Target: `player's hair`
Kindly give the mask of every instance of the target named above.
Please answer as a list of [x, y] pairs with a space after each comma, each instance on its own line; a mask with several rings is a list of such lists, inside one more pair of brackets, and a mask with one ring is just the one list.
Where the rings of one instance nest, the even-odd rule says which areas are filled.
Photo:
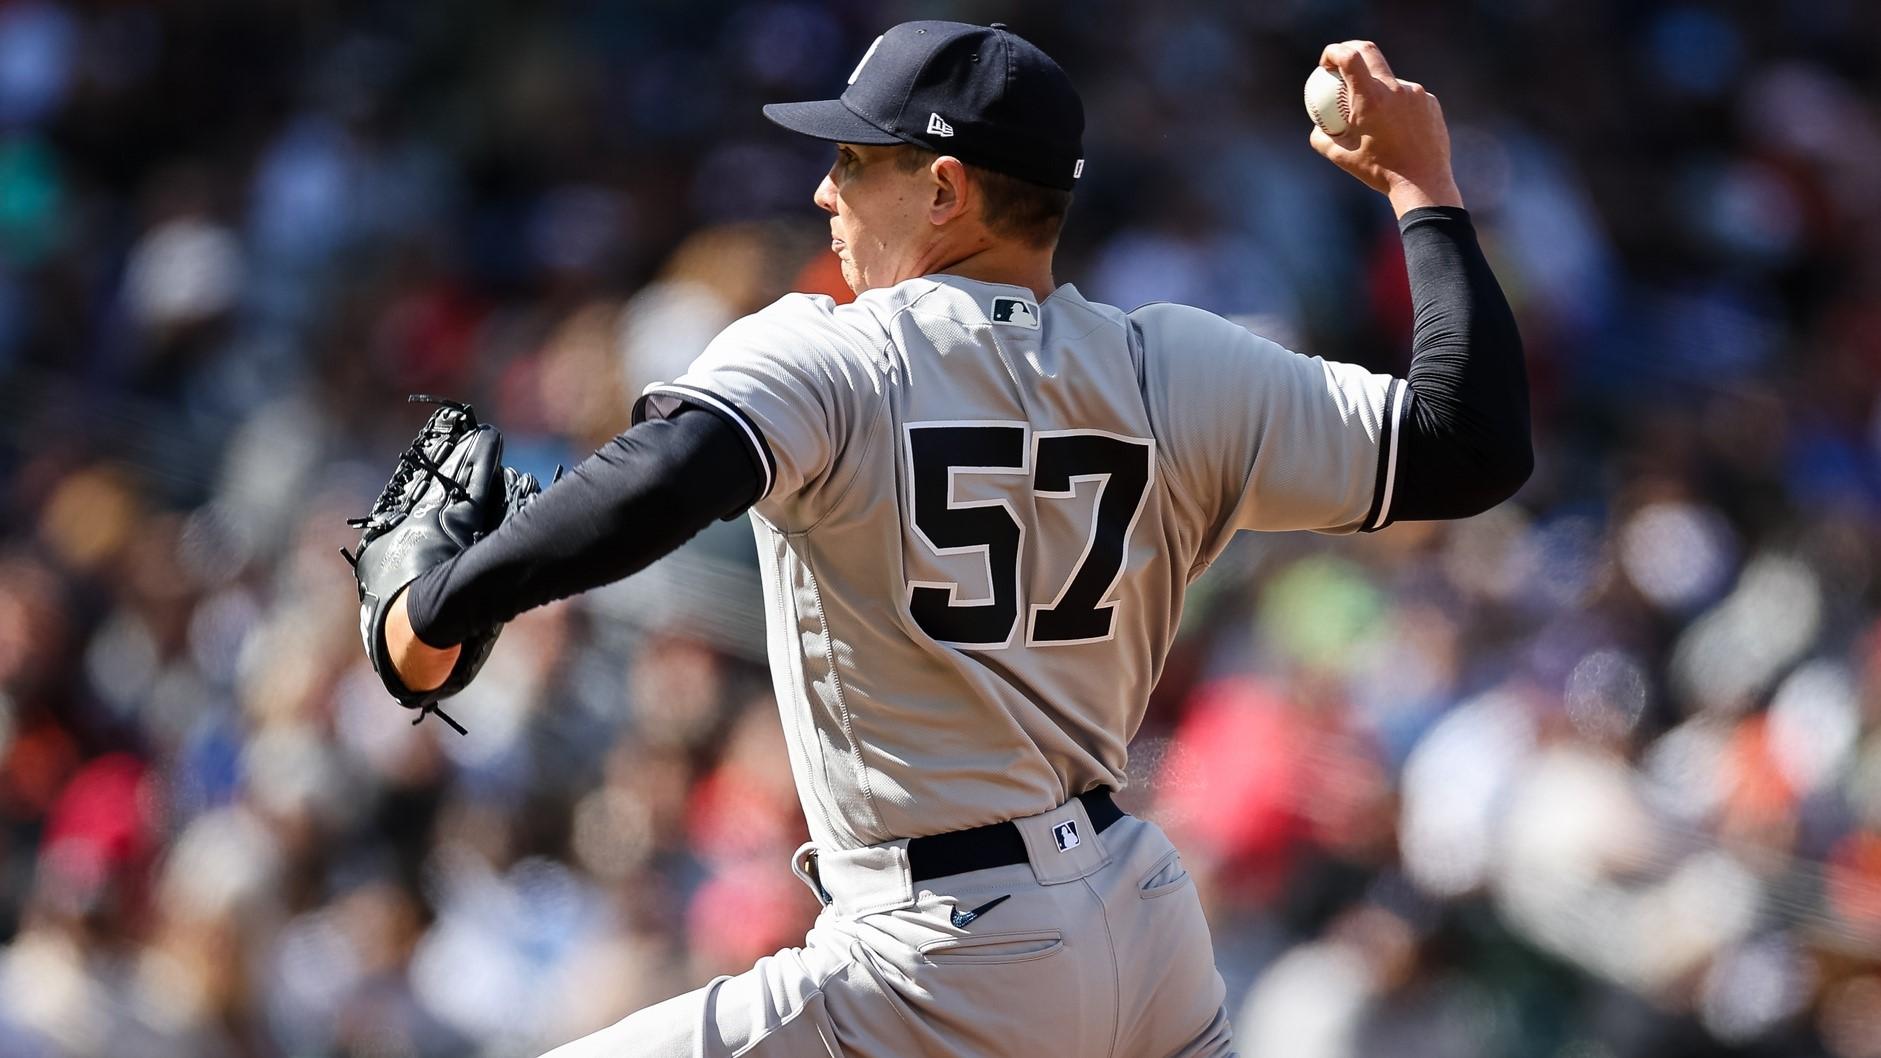
[[[1072, 192], [1038, 184], [969, 163], [964, 163], [980, 193], [982, 221], [997, 235], [1020, 240], [1034, 247], [1048, 248], [1056, 244], [1070, 206]], [[913, 172], [926, 168], [939, 156], [935, 151], [906, 144], [895, 153], [895, 164], [903, 172]]]

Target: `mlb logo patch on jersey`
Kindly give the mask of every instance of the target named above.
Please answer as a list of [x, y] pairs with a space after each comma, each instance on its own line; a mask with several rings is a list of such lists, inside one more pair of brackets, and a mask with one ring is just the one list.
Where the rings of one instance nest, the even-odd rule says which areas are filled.
[[1036, 329], [1040, 326], [1037, 305], [1023, 298], [1003, 296], [994, 298], [992, 302], [990, 317], [993, 322]]
[[1052, 830], [1053, 836], [1060, 852], [1067, 852], [1079, 846], [1080, 840], [1075, 820], [1067, 820], [1054, 826]]

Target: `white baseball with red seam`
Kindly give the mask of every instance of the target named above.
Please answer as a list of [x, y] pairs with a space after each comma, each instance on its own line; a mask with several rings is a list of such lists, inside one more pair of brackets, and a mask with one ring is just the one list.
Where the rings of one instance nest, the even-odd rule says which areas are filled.
[[1350, 100], [1346, 84], [1342, 76], [1332, 70], [1322, 66], [1315, 68], [1306, 81], [1304, 91], [1304, 103], [1309, 116], [1327, 135], [1338, 136], [1347, 131], [1351, 115]]

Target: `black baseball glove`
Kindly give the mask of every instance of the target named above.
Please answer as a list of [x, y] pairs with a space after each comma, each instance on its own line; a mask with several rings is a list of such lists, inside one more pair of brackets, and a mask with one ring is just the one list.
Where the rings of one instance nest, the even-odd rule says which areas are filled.
[[466, 729], [437, 707], [437, 702], [462, 690], [478, 672], [503, 629], [499, 622], [477, 630], [463, 642], [454, 668], [441, 687], [421, 692], [405, 688], [388, 655], [384, 632], [389, 605], [399, 591], [427, 570], [453, 557], [489, 533], [541, 491], [536, 478], [502, 466], [503, 437], [494, 425], [479, 422], [469, 404], [415, 395], [409, 400], [439, 405], [409, 447], [400, 455], [397, 467], [367, 516], [347, 521], [362, 531], [356, 555], [340, 549], [354, 569], [360, 597], [360, 629], [367, 655], [388, 691], [405, 707], [418, 710], [414, 723], [435, 712], [460, 733]]

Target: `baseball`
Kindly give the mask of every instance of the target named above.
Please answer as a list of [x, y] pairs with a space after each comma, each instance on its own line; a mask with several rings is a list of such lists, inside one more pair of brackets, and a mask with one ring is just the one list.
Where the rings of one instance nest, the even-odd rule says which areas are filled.
[[1345, 80], [1337, 73], [1323, 66], [1315, 68], [1304, 84], [1304, 106], [1314, 122], [1329, 135], [1338, 136], [1349, 128], [1350, 106]]

